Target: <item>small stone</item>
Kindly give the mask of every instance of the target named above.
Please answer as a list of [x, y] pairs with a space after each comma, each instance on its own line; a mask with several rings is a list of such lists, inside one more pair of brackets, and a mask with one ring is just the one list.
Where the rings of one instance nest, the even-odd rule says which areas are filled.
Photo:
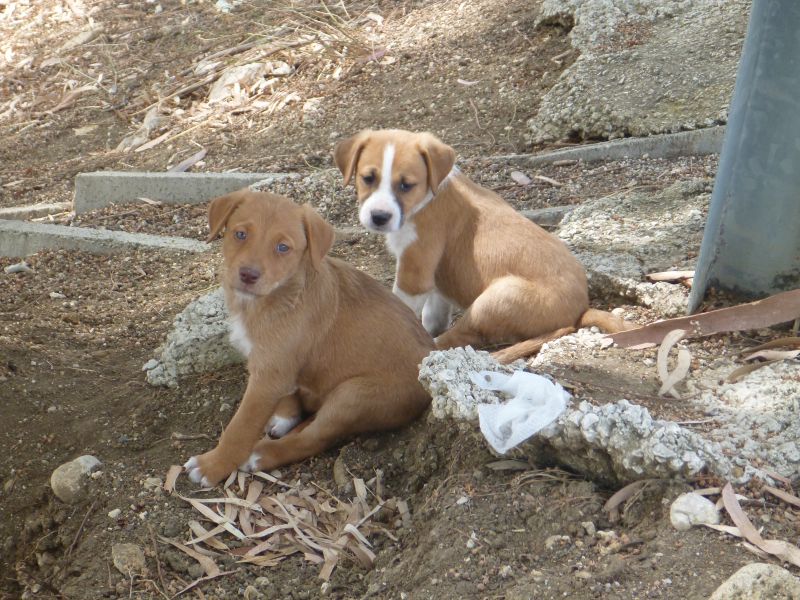
[[115, 568], [126, 577], [133, 575], [145, 576], [147, 572], [143, 550], [138, 545], [129, 543], [121, 543], [112, 545], [112, 560]]
[[121, 509], [117, 508], [108, 512], [108, 517], [115, 520], [121, 515]]
[[500, 577], [505, 579], [511, 576], [513, 571], [511, 566], [509, 565], [504, 565], [499, 569], [498, 573]]
[[713, 503], [705, 497], [695, 493], [687, 493], [677, 497], [670, 507], [670, 520], [674, 528], [680, 531], [685, 531], [689, 529], [694, 525], [703, 524], [718, 524], [720, 519], [719, 513]]
[[68, 504], [74, 504], [82, 500], [86, 497], [89, 479], [87, 476], [101, 466], [101, 462], [96, 458], [89, 455], [84, 455], [60, 466], [52, 474], [50, 480], [51, 487], [55, 495], [62, 501]]
[[581, 523], [582, 526], [587, 536], [593, 537], [596, 533], [596, 527], [594, 523], [590, 521], [586, 521]]
[[65, 299], [66, 297], [63, 293], [57, 292], [50, 292], [48, 296], [52, 299]]
[[580, 570], [575, 573], [575, 577], [578, 579], [582, 580], [587, 581], [593, 578], [593, 576], [591, 572], [584, 570]]
[[144, 480], [143, 485], [145, 489], [150, 490], [159, 489], [162, 487], [163, 483], [162, 479], [155, 477], [149, 477]]
[[571, 539], [570, 536], [564, 535], [553, 535], [548, 537], [545, 541], [545, 548], [552, 551], [555, 546], [564, 544], [565, 545], [569, 543]]
[[751, 563], [741, 568], [712, 593], [709, 600], [793, 600], [800, 597], [800, 580], [785, 569], [776, 565], [761, 563]]
[[255, 579], [254, 583], [257, 587], [262, 588], [266, 588], [270, 586], [270, 581], [267, 577], [261, 576], [260, 576]]
[[264, 596], [256, 587], [252, 585], [248, 585], [245, 589], [242, 597], [246, 600], [263, 600]]

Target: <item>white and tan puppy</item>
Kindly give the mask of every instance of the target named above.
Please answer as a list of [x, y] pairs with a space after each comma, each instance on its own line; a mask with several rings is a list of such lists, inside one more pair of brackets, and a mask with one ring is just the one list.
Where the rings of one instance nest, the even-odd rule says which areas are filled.
[[[249, 379], [241, 404], [212, 451], [192, 458], [184, 465], [192, 480], [210, 487], [237, 469], [268, 470], [315, 455], [344, 437], [362, 432], [389, 429], [409, 423], [423, 412], [431, 400], [418, 381], [418, 364], [434, 347], [433, 341], [406, 306], [369, 276], [343, 262], [326, 256], [334, 240], [333, 228], [309, 206], [300, 206], [281, 196], [244, 190], [214, 199], [209, 206], [210, 240], [224, 230], [222, 283], [231, 320], [231, 340], [247, 357]], [[310, 417], [301, 423], [301, 415]]]
[[[500, 361], [508, 362], [536, 352], [544, 342], [574, 331], [576, 327], [596, 325], [610, 332], [626, 329], [626, 323], [611, 314], [589, 308], [585, 270], [561, 241], [521, 215], [495, 193], [475, 184], [455, 168], [455, 151], [430, 133], [415, 133], [399, 130], [365, 130], [337, 144], [333, 156], [346, 185], [353, 180], [358, 195], [360, 221], [367, 229], [386, 234], [387, 246], [397, 259], [394, 292], [417, 314], [428, 332], [437, 337], [437, 348], [471, 345], [475, 347], [514, 344], [495, 354]], [[466, 310], [463, 315], [448, 331], [453, 305]]]

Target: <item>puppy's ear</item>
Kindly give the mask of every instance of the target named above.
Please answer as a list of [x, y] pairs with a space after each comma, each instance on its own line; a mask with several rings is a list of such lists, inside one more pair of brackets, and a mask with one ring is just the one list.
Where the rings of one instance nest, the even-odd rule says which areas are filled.
[[454, 166], [455, 160], [455, 152], [453, 148], [445, 144], [435, 136], [429, 133], [420, 133], [419, 150], [422, 155], [427, 167], [428, 173], [428, 186], [432, 192], [436, 193], [439, 186]]
[[344, 176], [344, 185], [347, 186], [351, 180], [356, 169], [359, 157], [365, 146], [372, 132], [371, 130], [362, 130], [361, 132], [336, 144], [334, 151], [334, 162]]
[[322, 261], [332, 247], [334, 240], [334, 228], [318, 214], [310, 204], [305, 204], [303, 207], [303, 216], [304, 226], [307, 242], [307, 250], [310, 256], [314, 269], [319, 270]]
[[210, 231], [206, 241], [210, 242], [215, 239], [225, 226], [231, 213], [239, 206], [246, 196], [240, 190], [214, 199], [210, 202], [208, 213], [209, 227]]

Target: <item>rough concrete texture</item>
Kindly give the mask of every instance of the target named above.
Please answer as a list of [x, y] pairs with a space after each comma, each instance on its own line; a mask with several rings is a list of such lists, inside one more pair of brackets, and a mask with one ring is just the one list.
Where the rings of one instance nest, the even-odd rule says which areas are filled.
[[531, 143], [540, 143], [563, 139], [605, 139], [689, 130], [726, 122], [748, 16], [750, 2], [746, 0], [659, 0], [544, 0], [539, 25], [559, 24], [568, 27], [574, 23], [570, 33], [571, 42], [580, 55], [543, 99], [538, 114], [529, 121]]
[[19, 206], [0, 208], [0, 219], [15, 220], [25, 220], [70, 211], [72, 208], [72, 202], [58, 202], [56, 203], [44, 203], [25, 206]]
[[215, 197], [240, 189], [258, 181], [270, 180], [279, 180], [289, 175], [283, 174], [247, 173], [197, 173], [175, 172], [132, 172], [103, 171], [78, 174], [75, 181], [74, 209], [77, 215], [115, 203], [119, 204], [131, 202], [142, 197], [169, 204], [192, 203], [202, 203]]
[[599, 299], [612, 299], [616, 296], [625, 297], [643, 305], [654, 308], [664, 317], [678, 316], [685, 313], [688, 292], [685, 288], [665, 283], [652, 284], [644, 281], [644, 274], [672, 269], [694, 269], [694, 257], [699, 250], [711, 192], [711, 180], [693, 180], [677, 183], [658, 193], [642, 191], [621, 192], [612, 196], [587, 201], [566, 215], [561, 223], [558, 234], [578, 257], [587, 269], [591, 297]]
[[245, 360], [228, 342], [229, 328], [222, 289], [220, 288], [192, 302], [175, 318], [174, 325], [163, 346], [156, 350], [157, 357], [150, 360], [143, 367], [148, 382], [152, 385], [177, 387], [180, 377], [211, 371]]
[[800, 600], [800, 580], [787, 570], [779, 566], [765, 563], [751, 563], [741, 568], [727, 580], [710, 596], [708, 600]]
[[[800, 405], [800, 387], [797, 383], [800, 372], [800, 365], [791, 362], [771, 364], [745, 376], [735, 383], [725, 383], [726, 379], [740, 364], [735, 354], [731, 356], [704, 353], [691, 344], [685, 345], [694, 354], [693, 366], [687, 379], [677, 387], [683, 398], [679, 401], [684, 411], [702, 414], [708, 421], [703, 428], [702, 438], [719, 458], [719, 464], [725, 468], [717, 474], [738, 481], [746, 481], [755, 476], [765, 478], [762, 467], [791, 478], [800, 477], [800, 420], [797, 416]], [[603, 334], [585, 329], [546, 344], [530, 364], [534, 370], [548, 372], [567, 365], [571, 368], [588, 368], [609, 359]], [[645, 356], [645, 363], [639, 351], [629, 350], [623, 356], [625, 368], [642, 380], [655, 374], [656, 368], [653, 359]]]
[[645, 138], [629, 138], [591, 144], [585, 144], [542, 154], [519, 154], [498, 156], [493, 158], [512, 164], [524, 166], [529, 168], [565, 160], [578, 160], [586, 162], [617, 160], [628, 158], [671, 158], [683, 156], [702, 156], [720, 153], [726, 126], [717, 126], [699, 130], [649, 136]]
[[[652, 418], [647, 409], [624, 400], [600, 406], [576, 399], [563, 415], [555, 422], [513, 450], [510, 455], [557, 462], [597, 480], [613, 483], [622, 483], [649, 477], [690, 477], [706, 470], [725, 478], [732, 477], [731, 465], [718, 446], [675, 423]], [[474, 421], [478, 403], [482, 401], [497, 402], [500, 398], [470, 382], [469, 373], [477, 368], [506, 372], [505, 368], [494, 361], [488, 353], [459, 348], [453, 350], [433, 352], [424, 360], [420, 374], [421, 384], [433, 395], [434, 417]]]
[[53, 248], [78, 250], [103, 254], [110, 254], [129, 250], [133, 247], [190, 252], [204, 252], [211, 247], [207, 244], [193, 239], [116, 231], [64, 226], [60, 225], [35, 223], [13, 220], [0, 220], [0, 256], [17, 257], [29, 256], [40, 250]]

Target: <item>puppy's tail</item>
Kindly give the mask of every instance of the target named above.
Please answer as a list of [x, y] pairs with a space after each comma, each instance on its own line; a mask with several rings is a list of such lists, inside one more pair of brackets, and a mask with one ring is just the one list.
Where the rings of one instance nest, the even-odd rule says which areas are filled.
[[574, 332], [580, 328], [596, 326], [607, 333], [616, 333], [634, 328], [634, 325], [608, 312], [589, 308], [580, 318], [575, 327], [567, 327], [558, 329], [550, 333], [519, 342], [507, 348], [492, 353], [493, 357], [502, 364], [507, 364], [519, 359], [528, 357], [540, 351], [544, 344]]

